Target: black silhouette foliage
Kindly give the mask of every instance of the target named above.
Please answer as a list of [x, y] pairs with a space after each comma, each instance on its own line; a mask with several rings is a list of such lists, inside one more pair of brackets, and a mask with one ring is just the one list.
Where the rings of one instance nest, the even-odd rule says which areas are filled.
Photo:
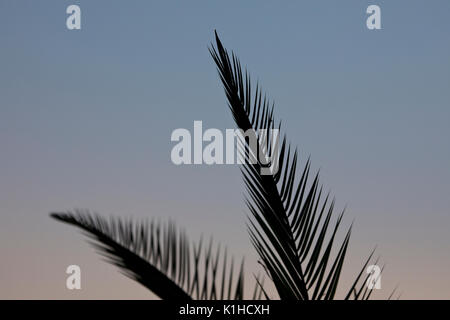
[[[195, 244], [191, 244], [184, 231], [177, 229], [171, 221], [163, 226], [153, 221], [148, 223], [134, 223], [116, 218], [106, 219], [86, 211], [76, 210], [75, 212], [54, 213], [50, 216], [59, 221], [64, 222], [82, 229], [87, 236], [91, 239], [90, 243], [110, 262], [121, 268], [123, 273], [141, 284], [153, 292], [162, 299], [175, 300], [183, 300], [200, 299], [204, 300], [223, 299], [243, 299], [244, 279], [244, 267], [242, 261], [238, 270], [234, 264], [234, 259], [229, 257], [226, 250], [222, 250], [219, 245], [214, 251], [212, 241], [206, 244], [201, 240]], [[256, 285], [253, 298], [260, 298], [262, 294], [262, 286]]]
[[[210, 51], [219, 73], [233, 118], [238, 128], [255, 135], [247, 139], [241, 139], [241, 153], [247, 161], [241, 170], [247, 190], [246, 202], [251, 214], [249, 221], [249, 231], [252, 242], [258, 253], [263, 265], [273, 282], [281, 299], [296, 300], [334, 300], [351, 234], [351, 225], [346, 232], [343, 240], [338, 246], [337, 254], [332, 256], [333, 249], [344, 212], [338, 215], [335, 223], [331, 223], [336, 201], [330, 199], [330, 194], [324, 195], [318, 172], [313, 176], [311, 183], [309, 158], [300, 173], [297, 169], [299, 165], [297, 149], [293, 150], [287, 143], [286, 134], [282, 139], [270, 134], [270, 130], [281, 129], [281, 123], [276, 125], [273, 114], [274, 107], [262, 92], [258, 84], [253, 95], [250, 77], [247, 71], [243, 72], [238, 58], [232, 53], [230, 57], [216, 33], [216, 46], [212, 45]], [[363, 273], [373, 254], [372, 252], [344, 299], [369, 299], [372, 290], [364, 290], [364, 285], [369, 276], [362, 278]], [[262, 170], [272, 164], [278, 159], [278, 170], [273, 170], [272, 174], [263, 174]], [[256, 139], [257, 144], [251, 144], [252, 139]], [[266, 159], [271, 159], [272, 163], [266, 163]]]
[[[336, 245], [344, 211], [335, 216], [335, 201], [330, 199], [330, 194], [324, 194], [318, 172], [311, 177], [311, 164], [309, 158], [299, 171], [298, 152], [287, 143], [286, 134], [281, 138], [271, 135], [270, 130], [281, 129], [281, 123], [276, 125], [273, 114], [275, 108], [263, 94], [258, 84], [253, 94], [249, 73], [242, 71], [239, 59], [232, 53], [231, 58], [216, 33], [216, 46], [212, 45], [210, 51], [219, 73], [233, 118], [238, 128], [253, 135], [240, 140], [239, 152], [247, 161], [241, 168], [247, 191], [246, 202], [251, 214], [249, 218], [248, 228], [251, 240], [260, 258], [260, 262], [276, 288], [279, 298], [289, 300], [329, 300], [335, 298], [351, 234], [351, 225], [345, 232], [342, 240]], [[244, 285], [243, 261], [236, 270], [234, 262], [219, 245], [214, 251], [212, 241], [205, 245], [202, 240], [192, 245], [183, 230], [178, 230], [172, 222], [163, 225], [154, 222], [137, 223], [116, 218], [106, 219], [86, 211], [77, 210], [73, 212], [51, 213], [54, 219], [80, 228], [90, 237], [90, 241], [107, 260], [120, 268], [124, 274], [138, 282], [163, 299], [181, 300], [200, 299], [243, 299]], [[372, 251], [343, 299], [369, 299], [372, 292], [365, 284], [370, 275], [362, 276], [373, 256]], [[258, 275], [252, 299], [269, 298], [263, 286], [263, 281]], [[277, 160], [278, 170], [270, 170]]]

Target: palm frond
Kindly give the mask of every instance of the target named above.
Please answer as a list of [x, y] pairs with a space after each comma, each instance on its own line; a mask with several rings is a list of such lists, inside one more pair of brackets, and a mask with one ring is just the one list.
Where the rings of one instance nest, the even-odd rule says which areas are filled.
[[[276, 126], [273, 114], [274, 107], [264, 95], [258, 84], [253, 95], [251, 80], [247, 71], [243, 72], [239, 60], [233, 52], [230, 57], [216, 33], [216, 47], [212, 44], [209, 50], [216, 64], [232, 115], [238, 128], [251, 134], [240, 140], [243, 146], [240, 151], [246, 160], [245, 165], [241, 168], [247, 191], [246, 203], [251, 213], [248, 229], [251, 240], [258, 253], [263, 265], [274, 284], [281, 299], [299, 300], [320, 299], [333, 299], [336, 293], [351, 234], [351, 225], [347, 230], [341, 243], [335, 247], [336, 238], [342, 219], [344, 211], [339, 214], [334, 225], [331, 218], [334, 214], [335, 200], [330, 200], [330, 195], [324, 193], [319, 181], [319, 172], [314, 175], [311, 183], [310, 160], [307, 160], [298, 178], [298, 151], [288, 146], [286, 135], [282, 138], [266, 133], [276, 129], [281, 129], [281, 122]], [[368, 261], [349, 291], [348, 298], [355, 292], [360, 292], [364, 285], [360, 279]], [[271, 159], [271, 164], [278, 163], [269, 174], [262, 172], [268, 165], [265, 159]], [[363, 293], [355, 298], [367, 297], [367, 293]], [[257, 140], [256, 146], [250, 142], [253, 138]]]
[[82, 229], [87, 236], [91, 239], [90, 243], [110, 262], [119, 267], [125, 275], [138, 282], [162, 299], [177, 300], [184, 300], [199, 299], [203, 300], [226, 299], [243, 299], [244, 283], [244, 264], [243, 259], [239, 267], [235, 267], [233, 258], [228, 257], [227, 250], [222, 250], [219, 244], [214, 251], [212, 239], [205, 245], [202, 239], [195, 244], [191, 244], [185, 232], [177, 229], [172, 222], [162, 225], [153, 221], [148, 223], [136, 223], [115, 218], [108, 220], [96, 214], [92, 214], [87, 211], [75, 210], [74, 212], [52, 213], [51, 217], [59, 221], [64, 222]]

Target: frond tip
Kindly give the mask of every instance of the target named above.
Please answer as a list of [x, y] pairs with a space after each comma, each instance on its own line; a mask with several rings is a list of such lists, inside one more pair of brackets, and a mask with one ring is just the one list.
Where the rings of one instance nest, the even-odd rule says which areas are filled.
[[199, 299], [203, 300], [220, 299], [243, 299], [244, 279], [243, 260], [237, 275], [234, 277], [235, 269], [233, 258], [229, 259], [226, 250], [221, 250], [220, 245], [214, 251], [212, 239], [205, 247], [202, 240], [191, 246], [184, 231], [178, 230], [172, 222], [162, 225], [154, 222], [146, 223], [136, 223], [115, 218], [108, 220], [96, 214], [92, 214], [87, 211], [77, 210], [73, 212], [51, 213], [51, 217], [57, 220], [80, 228], [91, 239], [90, 243], [110, 262], [119, 267], [125, 275], [140, 283], [162, 299], [177, 300], [184, 300]]

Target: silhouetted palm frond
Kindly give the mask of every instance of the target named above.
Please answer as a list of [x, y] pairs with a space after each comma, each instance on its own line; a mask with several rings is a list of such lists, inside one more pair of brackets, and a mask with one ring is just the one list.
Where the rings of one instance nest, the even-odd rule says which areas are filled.
[[[246, 203], [252, 215], [249, 224], [249, 231], [252, 242], [260, 257], [263, 265], [273, 282], [281, 299], [333, 299], [337, 289], [351, 233], [351, 225], [348, 229], [341, 244], [335, 248], [334, 244], [343, 216], [343, 210], [338, 216], [333, 226], [331, 221], [334, 211], [335, 201], [330, 199], [329, 194], [324, 195], [322, 187], [319, 183], [319, 173], [315, 174], [311, 183], [309, 158], [297, 179], [298, 153], [289, 146], [284, 135], [280, 147], [276, 148], [281, 138], [266, 133], [281, 128], [281, 124], [275, 125], [273, 114], [274, 107], [262, 93], [258, 84], [253, 95], [249, 73], [243, 72], [238, 58], [232, 52], [231, 59], [216, 33], [216, 47], [211, 46], [210, 52], [216, 64], [233, 117], [239, 129], [250, 133], [246, 139], [241, 139], [241, 152], [247, 161], [241, 169], [248, 193]], [[371, 292], [363, 291], [365, 282], [361, 277], [373, 254], [372, 252], [347, 294], [346, 299], [368, 299]], [[268, 165], [273, 165], [271, 171], [267, 174]], [[257, 145], [250, 143], [253, 139], [257, 139]], [[266, 159], [272, 159], [271, 163], [267, 163]], [[274, 163], [278, 158], [278, 168]]]
[[[244, 279], [243, 260], [239, 267], [235, 267], [233, 258], [229, 259], [226, 249], [222, 251], [219, 245], [215, 251], [211, 240], [206, 246], [201, 239], [196, 245], [191, 245], [185, 233], [177, 229], [173, 223], [168, 223], [162, 226], [156, 222], [142, 223], [136, 223], [115, 218], [108, 220], [97, 215], [84, 211], [76, 210], [75, 212], [51, 213], [52, 218], [81, 228], [93, 241], [89, 241], [110, 262], [120, 267], [123, 273], [149, 289], [162, 299], [184, 300], [197, 299], [207, 300], [214, 299], [243, 299]], [[262, 287], [257, 285], [253, 296], [260, 298], [262, 294]]]

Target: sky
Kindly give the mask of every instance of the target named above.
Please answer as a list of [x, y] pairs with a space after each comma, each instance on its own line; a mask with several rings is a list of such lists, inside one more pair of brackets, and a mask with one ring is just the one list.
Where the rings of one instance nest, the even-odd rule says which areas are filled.
[[[314, 171], [320, 169], [322, 184], [336, 196], [338, 210], [347, 207], [345, 223], [355, 222], [341, 286], [349, 285], [374, 245], [386, 266], [377, 298], [387, 297], [397, 284], [403, 299], [450, 299], [450, 149], [448, 145], [450, 112], [450, 2], [442, 0], [427, 1], [286, 1], [281, 4], [274, 1], [117, 1], [3, 0], [0, 4], [0, 299], [151, 299], [155, 296], [100, 259], [78, 231], [48, 218], [49, 212], [86, 208], [106, 216], [172, 219], [194, 238], [204, 234], [227, 246], [236, 258], [245, 257], [248, 272], [258, 271], [255, 252], [249, 240], [245, 224], [248, 212], [244, 202], [244, 185], [237, 165], [174, 165], [170, 159], [172, 131], [178, 128], [193, 130], [194, 120], [202, 120], [204, 128], [235, 128], [209, 49], [216, 29], [226, 47], [234, 51], [275, 104], [276, 119], [280, 119], [291, 143], [299, 147], [302, 162], [310, 155]], [[67, 265], [78, 264], [82, 271], [82, 290], [66, 290]], [[66, 8], [73, 3], [81, 6], [81, 30], [66, 29]], [[366, 29], [366, 8], [373, 3], [381, 7], [381, 30]]]

